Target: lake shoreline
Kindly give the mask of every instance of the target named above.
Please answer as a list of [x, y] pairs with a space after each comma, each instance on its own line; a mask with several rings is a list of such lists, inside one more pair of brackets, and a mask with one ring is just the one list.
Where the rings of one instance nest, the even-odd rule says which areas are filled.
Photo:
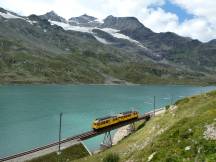
[[168, 83], [146, 83], [140, 84], [136, 83], [124, 84], [118, 84], [112, 83], [114, 84], [97, 83], [99, 84], [93, 83], [64, 83], [58, 82], [60, 83], [44, 82], [29, 82], [17, 83], [13, 83], [9, 82], [11, 83], [0, 83], [0, 86], [14, 86], [37, 85], [60, 85], [64, 86], [68, 85], [81, 86], [83, 85], [84, 87], [85, 85], [89, 86], [93, 85], [91, 86], [143, 86], [148, 85], [152, 86], [156, 85], [161, 86], [159, 85], [176, 86], [198, 86], [203, 87], [212, 86], [216, 86], [216, 84], [205, 84], [199, 83], [201, 84], [193, 83]]

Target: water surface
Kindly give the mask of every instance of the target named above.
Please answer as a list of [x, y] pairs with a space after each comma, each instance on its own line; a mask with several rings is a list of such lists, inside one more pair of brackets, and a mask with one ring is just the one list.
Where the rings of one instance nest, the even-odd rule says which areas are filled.
[[[62, 131], [63, 138], [68, 137], [90, 130], [92, 121], [96, 118], [106, 115], [111, 115], [119, 112], [131, 110], [136, 110], [142, 113], [149, 111], [153, 108], [153, 96], [156, 96], [156, 107], [162, 107], [183, 97], [201, 93], [214, 89], [215, 87], [176, 86], [170, 85], [153, 85], [131, 86], [126, 86], [120, 85], [116, 86], [92, 85], [25, 85], [13, 86], [9, 86], [0, 86], [0, 157], [20, 152], [56, 141], [58, 140], [59, 112], [63, 112]], [[99, 136], [86, 141], [85, 142], [91, 151], [97, 149], [104, 136]]]

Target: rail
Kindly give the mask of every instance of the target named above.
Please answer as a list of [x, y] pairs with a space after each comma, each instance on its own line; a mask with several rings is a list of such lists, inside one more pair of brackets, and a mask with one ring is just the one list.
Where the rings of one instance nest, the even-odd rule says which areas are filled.
[[[106, 128], [99, 130], [93, 130], [85, 132], [81, 134], [70, 137], [65, 139], [61, 141], [60, 140], [60, 144], [62, 144], [71, 141], [75, 140], [80, 141], [82, 141], [99, 135], [104, 133], [121, 127], [129, 124], [132, 123], [142, 120], [147, 120], [151, 118], [154, 114], [154, 111], [149, 111], [151, 112], [148, 112], [136, 119], [134, 119], [127, 121], [119, 123], [118, 123], [107, 128]], [[20, 153], [13, 155], [1, 158], [0, 157], [0, 162], [1, 162], [14, 159], [17, 158], [30, 154], [43, 150], [59, 145], [59, 142], [55, 142], [53, 143], [36, 148], [35, 148], [31, 150]], [[163, 110], [161, 109], [163, 108], [155, 110], [155, 112]]]

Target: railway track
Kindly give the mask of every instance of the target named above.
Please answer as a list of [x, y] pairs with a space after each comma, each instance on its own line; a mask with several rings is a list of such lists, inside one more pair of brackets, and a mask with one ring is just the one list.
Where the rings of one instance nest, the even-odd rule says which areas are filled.
[[[151, 118], [154, 114], [154, 112], [152, 111], [147, 113], [146, 113], [142, 116], [141, 116], [137, 119], [133, 119], [128, 121], [122, 122], [111, 126], [107, 128], [102, 129], [97, 131], [93, 130], [77, 135], [67, 138], [61, 141], [60, 140], [60, 144], [63, 144], [74, 140], [81, 141], [97, 136], [106, 132], [108, 132], [112, 130], [116, 129], [129, 124], [132, 123], [142, 120], [147, 120]], [[0, 157], [0, 162], [11, 160], [17, 158], [40, 151], [53, 147], [59, 145], [59, 142], [56, 142], [49, 144], [41, 147], [35, 148], [31, 150], [20, 153], [14, 155], [1, 158]], [[155, 111], [159, 111], [162, 109], [158, 109]]]

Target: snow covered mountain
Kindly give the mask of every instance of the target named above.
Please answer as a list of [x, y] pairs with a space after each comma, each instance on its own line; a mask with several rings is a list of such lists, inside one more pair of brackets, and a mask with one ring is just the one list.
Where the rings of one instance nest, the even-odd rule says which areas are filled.
[[[71, 18], [67, 21], [55, 20], [49, 17], [42, 16], [42, 17], [47, 19], [52, 25], [56, 25], [61, 27], [66, 30], [69, 30], [81, 32], [92, 34], [98, 41], [104, 44], [112, 45], [117, 46], [123, 46], [124, 41], [126, 41], [132, 45], [133, 46], [135, 46], [141, 50], [145, 51], [146, 53], [150, 53], [154, 55], [151, 51], [152, 50], [146, 48], [144, 44], [126, 35], [121, 32], [127, 29], [133, 30], [137, 28], [144, 27], [137, 19], [129, 17], [127, 18], [116, 18], [112, 16], [109, 16], [103, 20], [100, 20], [94, 17], [85, 14], [78, 17], [73, 17]], [[154, 57], [158, 57], [157, 53]]]
[[83, 15], [82, 15], [78, 17], [73, 17], [68, 20], [69, 24], [73, 26], [89, 27], [96, 27], [100, 26], [100, 25], [102, 22], [102, 20], [100, 20], [94, 17], [90, 16], [86, 14], [85, 14]]
[[9, 11], [6, 10], [0, 7], [0, 17], [2, 17], [6, 19], [15, 19], [20, 18], [18, 19], [23, 19], [23, 16], [19, 16], [19, 15], [13, 12]]
[[51, 11], [45, 14], [40, 16], [42, 19], [48, 19], [46, 20], [56, 21], [60, 22], [67, 23], [67, 20], [57, 15], [54, 11]]
[[[134, 17], [117, 17], [109, 16], [103, 20], [100, 20], [94, 17], [85, 14], [78, 17], [73, 17], [68, 20], [65, 19], [56, 14], [53, 10], [43, 15], [38, 16], [36, 15], [31, 15], [27, 17], [23, 17], [11, 12], [2, 9], [3, 12], [0, 12], [1, 16], [7, 18], [22, 19], [32, 24], [37, 23], [41, 20], [47, 20], [51, 25], [55, 25], [61, 27], [67, 31], [73, 31], [91, 34], [97, 41], [106, 45], [111, 45], [115, 47], [129, 49], [137, 53], [142, 53], [147, 56], [153, 59], [161, 59], [161, 55], [146, 47], [145, 44], [137, 39], [132, 38], [131, 33], [136, 32], [136, 30], [142, 30], [143, 35], [154, 33], [149, 29], [147, 28]], [[44, 31], [48, 31], [45, 28]]]
[[[47, 13], [43, 15], [39, 15], [21, 16], [13, 12], [0, 8], [0, 42], [3, 41], [0, 45], [0, 47], [12, 43], [11, 47], [7, 47], [9, 53], [21, 53], [34, 53], [34, 55], [43, 53], [56, 55], [63, 54], [79, 53], [82, 56], [95, 56], [95, 59], [99, 59], [102, 52], [106, 60], [118, 62], [126, 60], [129, 62], [135, 62], [135, 65], [142, 65], [151, 64], [146, 68], [150, 70], [144, 74], [148, 76], [150, 72], [155, 75], [163, 77], [163, 73], [167, 73], [168, 69], [172, 69], [173, 74], [165, 75], [165, 77], [172, 76], [176, 76], [175, 72], [188, 70], [189, 71], [203, 71], [203, 73], [214, 71], [216, 62], [216, 45], [214, 40], [208, 43], [202, 43], [197, 40], [186, 38], [170, 32], [162, 33], [156, 33], [145, 27], [136, 17], [119, 17], [109, 16], [102, 20], [96, 18], [85, 14], [78, 17], [73, 17], [67, 20], [58, 15], [53, 11]], [[133, 74], [126, 74], [122, 77], [128, 77], [137, 78]], [[202, 76], [204, 74], [195, 74], [198, 76]], [[143, 79], [137, 76], [138, 80]], [[102, 78], [107, 75], [102, 74]], [[0, 57], [1, 55], [1, 48], [0, 50]]]

